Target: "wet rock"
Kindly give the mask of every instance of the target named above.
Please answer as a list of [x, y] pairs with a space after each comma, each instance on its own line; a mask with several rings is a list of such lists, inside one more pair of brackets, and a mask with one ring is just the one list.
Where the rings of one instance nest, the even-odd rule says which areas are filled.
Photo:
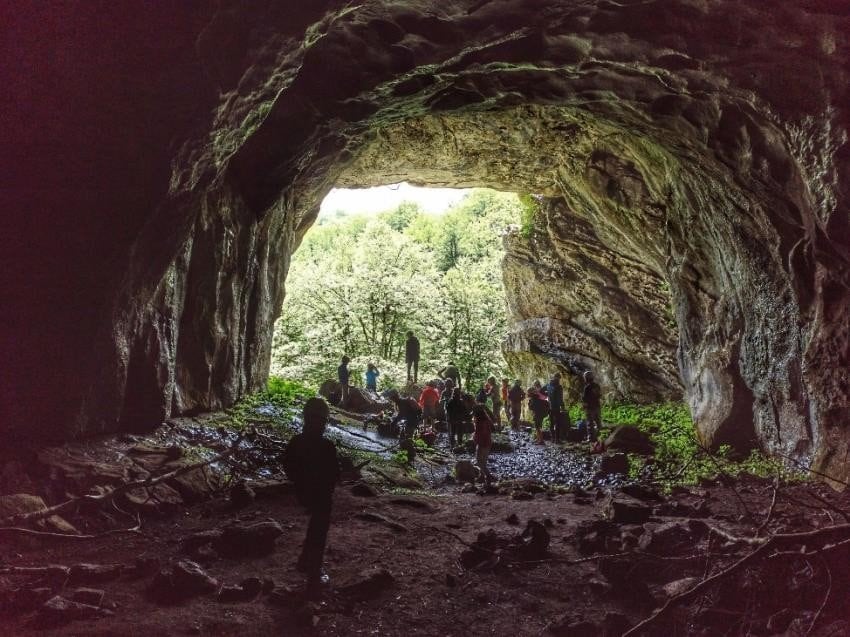
[[75, 584], [85, 584], [105, 582], [118, 578], [124, 571], [125, 567], [121, 564], [98, 564], [81, 563], [73, 565], [70, 569], [69, 578], [70, 583]]
[[605, 506], [605, 514], [607, 518], [613, 522], [626, 524], [631, 523], [641, 523], [647, 521], [650, 517], [652, 512], [652, 508], [645, 504], [631, 497], [622, 495], [612, 495], [609, 499]]
[[105, 591], [101, 589], [87, 588], [78, 588], [71, 593], [71, 597], [72, 601], [97, 607], [101, 607], [105, 593]]
[[357, 482], [352, 486], [350, 490], [352, 494], [358, 497], [372, 498], [377, 497], [378, 493], [372, 486], [365, 482]]
[[610, 454], [610, 453], [602, 456], [599, 468], [599, 473], [603, 475], [622, 474], [628, 474], [629, 466], [629, 460], [625, 453], [618, 453]]
[[256, 499], [256, 495], [253, 489], [247, 484], [245, 480], [239, 480], [231, 488], [229, 494], [229, 501], [234, 508], [243, 508], [253, 503]]
[[478, 474], [478, 470], [470, 460], [460, 460], [455, 463], [454, 471], [454, 475], [457, 481], [463, 483], [465, 482], [470, 483], [474, 483]]
[[[0, 496], [0, 520], [37, 512], [46, 509], [47, 505], [41, 497], [29, 494], [20, 493], [12, 495]], [[31, 522], [36, 528], [45, 529], [53, 532], [71, 534], [80, 534], [77, 529], [60, 516], [55, 515]]]
[[622, 425], [615, 428], [605, 441], [605, 448], [620, 450], [627, 453], [634, 453], [648, 455], [654, 454], [654, 444], [651, 440], [648, 435], [633, 425]]
[[212, 541], [212, 546], [221, 556], [234, 558], [243, 557], [257, 557], [267, 555], [274, 551], [277, 538], [283, 534], [283, 529], [277, 522], [270, 520], [253, 523], [234, 524], [220, 529], [220, 536]]
[[376, 598], [384, 591], [394, 584], [395, 579], [392, 574], [386, 569], [376, 567], [362, 571], [350, 582], [340, 587], [339, 592], [354, 599], [363, 601]]
[[110, 611], [90, 605], [69, 600], [64, 597], [57, 595], [45, 602], [40, 611], [38, 618], [38, 622], [48, 625], [60, 625], [71, 621], [95, 618], [108, 616], [112, 614]]
[[204, 569], [196, 563], [188, 560], [181, 560], [169, 568], [163, 570], [154, 577], [149, 590], [151, 597], [159, 603], [164, 604], [176, 603], [190, 597], [216, 591], [219, 587], [217, 580], [208, 575]]

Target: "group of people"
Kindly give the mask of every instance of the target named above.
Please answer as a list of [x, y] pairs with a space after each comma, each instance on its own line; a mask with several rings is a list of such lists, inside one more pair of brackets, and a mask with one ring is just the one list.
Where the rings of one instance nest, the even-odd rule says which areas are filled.
[[[487, 485], [494, 477], [487, 466], [495, 432], [501, 425], [502, 413], [513, 429], [518, 429], [526, 406], [533, 424], [536, 441], [543, 443], [543, 423], [548, 416], [553, 441], [557, 443], [569, 438], [570, 428], [560, 373], [554, 374], [545, 386], [538, 380], [524, 391], [519, 380], [502, 379], [500, 383], [491, 375], [474, 395], [462, 391], [460, 371], [452, 361], [438, 373], [438, 378], [427, 382], [417, 399], [394, 392], [388, 394], [397, 409], [393, 425], [403, 424], [407, 437], [424, 425], [423, 436], [434, 435], [434, 425], [442, 418], [447, 423], [450, 446], [463, 445], [465, 436], [471, 433], [475, 448], [476, 462]], [[332, 494], [340, 475], [335, 445], [323, 436], [329, 415], [328, 404], [322, 398], [312, 398], [305, 403], [303, 432], [290, 440], [282, 460], [284, 469], [294, 484], [297, 498], [310, 515], [306, 537], [296, 567], [307, 575], [307, 593], [316, 594], [329, 579], [322, 566], [330, 521]], [[601, 391], [590, 371], [584, 371], [582, 398], [585, 415], [586, 437], [594, 441], [601, 425]], [[418, 339], [409, 331], [406, 346], [408, 386], [417, 382], [420, 350]], [[342, 403], [348, 402], [350, 387], [349, 357], [344, 356], [338, 369]], [[365, 374], [366, 389], [376, 392], [380, 371], [370, 363]]]

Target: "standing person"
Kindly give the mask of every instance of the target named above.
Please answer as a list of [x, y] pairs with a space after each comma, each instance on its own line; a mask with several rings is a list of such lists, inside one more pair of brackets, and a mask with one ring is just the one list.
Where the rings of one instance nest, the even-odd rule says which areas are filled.
[[503, 378], [501, 382], [501, 399], [502, 403], [505, 413], [506, 420], [512, 422], [511, 409], [510, 410], [511, 405], [508, 396], [510, 390], [509, 383], [509, 379]]
[[441, 370], [438, 374], [439, 377], [443, 379], [452, 379], [454, 387], [462, 389], [460, 376], [460, 372], [454, 362], [449, 362], [446, 367]]
[[418, 374], [418, 369], [420, 358], [420, 343], [418, 339], [412, 331], [408, 331], [405, 347], [405, 359], [407, 367], [407, 383], [410, 384], [412, 379], [413, 384], [417, 382]]
[[521, 387], [519, 380], [515, 380], [514, 385], [507, 391], [507, 400], [510, 406], [509, 412], [511, 425], [514, 430], [518, 430], [522, 411], [522, 404], [526, 394]]
[[543, 441], [542, 425], [545, 418], [549, 413], [549, 406], [548, 397], [539, 380], [535, 380], [533, 386], [528, 389], [529, 408], [532, 414], [536, 437], [536, 442], [542, 445]]
[[452, 391], [452, 395], [446, 405], [446, 410], [449, 427], [449, 439], [451, 447], [463, 444], [463, 440], [465, 424], [469, 414], [469, 411], [462, 395], [460, 388], [455, 387]]
[[493, 418], [494, 424], [497, 430], [501, 430], [501, 419], [502, 403], [500, 390], [498, 386], [495, 376], [489, 377], [486, 385], [487, 395], [491, 401], [491, 411]]
[[447, 379], [444, 383], [444, 388], [440, 396], [440, 403], [442, 407], [444, 416], [447, 424], [449, 419], [447, 406], [452, 397], [454, 387], [454, 383], [451, 379]]
[[487, 466], [487, 462], [489, 457], [492, 445], [492, 434], [494, 427], [493, 423], [483, 406], [477, 405], [473, 412], [473, 418], [474, 428], [473, 439], [476, 445], [476, 462], [484, 477], [485, 484], [489, 485], [492, 479], [492, 475]]
[[370, 363], [367, 367], [367, 370], [365, 374], [366, 382], [366, 389], [370, 391], [377, 392], [377, 380], [380, 372], [375, 365]]
[[587, 423], [588, 436], [591, 441], [596, 441], [601, 425], [601, 390], [599, 385], [595, 381], [592, 372], [588, 370], [583, 373], [585, 384], [582, 395], [582, 401]]
[[436, 418], [437, 409], [437, 405], [440, 399], [440, 395], [435, 386], [434, 381], [428, 381], [420, 396], [418, 403], [422, 411], [425, 426], [432, 427]]
[[341, 395], [340, 406], [345, 406], [349, 398], [349, 389], [350, 371], [348, 367], [350, 360], [348, 356], [343, 356], [341, 360], [341, 364], [338, 368], [338, 378], [341, 388]]
[[563, 388], [560, 381], [561, 376], [560, 373], [554, 373], [547, 388], [547, 392], [549, 400], [550, 418], [550, 426], [554, 442], [557, 443], [561, 442], [562, 438], [566, 439], [566, 431], [564, 431], [564, 416], [563, 412], [564, 408]]
[[329, 415], [328, 405], [322, 398], [314, 397], [306, 402], [303, 411], [303, 432], [294, 436], [286, 447], [282, 461], [283, 468], [294, 484], [296, 496], [299, 503], [305, 507], [310, 517], [305, 539], [296, 567], [307, 574], [307, 592], [310, 597], [318, 594], [320, 586], [328, 583], [329, 579], [323, 568], [323, 559], [329, 527], [333, 491], [340, 475], [335, 445], [323, 436]]

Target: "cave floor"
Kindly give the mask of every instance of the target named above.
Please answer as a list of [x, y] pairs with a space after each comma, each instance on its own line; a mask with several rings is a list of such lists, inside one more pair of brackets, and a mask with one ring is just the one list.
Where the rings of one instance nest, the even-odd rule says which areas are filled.
[[[55, 635], [236, 635], [303, 634], [450, 635], [473, 634], [509, 635], [556, 634], [617, 634], [644, 617], [666, 598], [662, 585], [710, 572], [736, 558], [743, 547], [724, 547], [716, 538], [707, 545], [667, 538], [659, 557], [647, 560], [636, 547], [622, 564], [614, 547], [588, 558], [576, 549], [577, 531], [582, 523], [601, 519], [607, 499], [544, 492], [515, 498], [506, 496], [456, 493], [433, 496], [381, 493], [373, 497], [354, 496], [350, 486], [341, 486], [336, 495], [326, 563], [333, 580], [321, 603], [306, 605], [298, 600], [302, 577], [293, 569], [307, 521], [291, 494], [259, 501], [236, 511], [222, 498], [182, 509], [171, 516], [143, 520], [143, 535], [115, 535], [97, 540], [70, 542], [27, 538], [3, 545], [4, 566], [89, 563], [131, 565], [139, 557], [156, 557], [162, 564], [187, 557], [180, 544], [186, 537], [237, 521], [277, 520], [284, 530], [271, 556], [229, 560], [209, 553], [194, 558], [222, 584], [236, 584], [248, 577], [274, 580], [277, 592], [242, 603], [220, 603], [212, 593], [174, 604], [157, 604], [147, 595], [152, 578], [123, 576], [90, 585], [105, 590], [106, 605], [114, 610], [108, 617], [75, 621], [49, 629]], [[795, 624], [803, 635], [824, 596], [823, 567], [816, 557], [794, 565], [795, 578], [779, 586], [788, 593], [776, 599], [765, 570], [756, 569], [730, 581], [734, 595], [721, 587], [671, 615], [672, 624], [661, 623], [645, 634], [723, 634], [793, 634]], [[716, 524], [734, 534], [753, 535], [759, 523], [740, 520], [742, 502], [759, 517], [769, 510], [773, 488], [766, 482], [755, 481], [727, 487], [720, 484], [679, 492], [673, 509], [711, 511], [695, 524]], [[491, 529], [504, 538], [519, 535], [528, 520], [541, 521], [552, 539], [546, 554], [531, 561], [511, 561], [506, 547], [498, 565], [488, 556], [481, 564], [465, 569], [458, 560], [480, 532]], [[850, 502], [847, 497], [832, 496], [826, 505], [813, 499], [811, 485], [789, 487], [774, 509], [769, 528], [809, 529], [829, 525]], [[822, 629], [812, 635], [844, 634], [847, 593], [838, 583], [847, 576], [832, 569], [833, 602], [817, 618]], [[370, 599], [355, 599], [345, 593], [346, 585], [363, 580], [365, 570], [387, 570], [394, 580]], [[44, 630], [38, 613], [3, 614], [0, 630], [5, 635], [35, 634]], [[793, 609], [783, 630], [767, 630], [768, 622], [787, 605]], [[657, 522], [692, 526], [697, 517], [665, 516]], [[40, 586], [38, 578], [7, 575], [18, 586]], [[628, 523], [617, 530], [625, 537], [642, 526]], [[748, 577], [755, 577], [767, 596], [760, 596]], [[742, 628], [745, 620], [762, 626], [762, 631]], [[621, 582], [613, 570], [629, 564]], [[846, 562], [847, 552], [833, 553]]]

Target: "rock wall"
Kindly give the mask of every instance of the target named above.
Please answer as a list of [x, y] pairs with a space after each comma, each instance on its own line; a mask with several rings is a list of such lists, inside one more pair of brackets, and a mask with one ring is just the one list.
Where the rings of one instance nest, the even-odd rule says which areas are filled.
[[[579, 355], [597, 361], [612, 392], [626, 396], [666, 396], [683, 389], [705, 441], [760, 445], [847, 477], [850, 340], [850, 220], [848, 216], [848, 10], [844, 3], [810, 0], [765, 9], [759, 0], [682, 0], [612, 3], [601, 0], [433, 0], [272, 3], [247, 9], [225, 0], [217, 4], [181, 3], [179, 7], [90, 3], [84, 8], [3, 8], [6, 99], [3, 103], [5, 164], [13, 188], [4, 190], [4, 329], [3, 428], [8, 438], [152, 427], [168, 414], [220, 407], [261, 386], [267, 372], [273, 321], [279, 312], [289, 258], [330, 187], [404, 180], [437, 185], [479, 185], [541, 194], [549, 199], [527, 243], [513, 238], [505, 270], [518, 332], [545, 321]], [[678, 378], [670, 364], [675, 339]], [[665, 294], [669, 288], [675, 337]]]

